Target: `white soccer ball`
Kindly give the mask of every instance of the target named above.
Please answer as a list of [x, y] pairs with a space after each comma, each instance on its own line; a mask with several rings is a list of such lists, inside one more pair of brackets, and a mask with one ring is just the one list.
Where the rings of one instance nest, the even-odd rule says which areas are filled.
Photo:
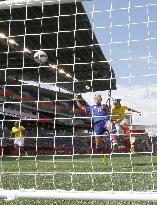
[[39, 64], [43, 64], [47, 62], [48, 61], [48, 57], [46, 53], [43, 51], [37, 51], [34, 55], [34, 60]]

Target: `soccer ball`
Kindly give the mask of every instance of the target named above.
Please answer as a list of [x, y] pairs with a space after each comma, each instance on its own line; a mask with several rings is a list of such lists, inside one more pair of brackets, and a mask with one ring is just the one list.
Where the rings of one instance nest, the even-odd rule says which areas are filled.
[[48, 61], [48, 57], [46, 53], [43, 51], [37, 51], [34, 55], [34, 60], [39, 64], [43, 64], [47, 62]]

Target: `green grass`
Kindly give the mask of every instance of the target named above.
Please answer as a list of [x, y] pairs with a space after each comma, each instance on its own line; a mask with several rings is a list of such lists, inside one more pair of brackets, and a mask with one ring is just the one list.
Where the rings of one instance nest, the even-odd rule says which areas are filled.
[[[0, 181], [0, 188], [7, 189], [45, 189], [52, 190], [56, 189], [69, 190], [74, 189], [78, 191], [86, 190], [103, 191], [113, 190], [118, 191], [127, 191], [131, 190], [138, 191], [157, 190], [157, 156], [135, 154], [130, 156], [129, 154], [124, 155], [116, 155], [107, 156], [108, 165], [107, 166], [102, 156], [92, 156], [80, 157], [76, 156], [72, 157], [61, 157], [57, 156], [53, 157], [44, 157], [30, 158], [22, 157], [17, 162], [14, 158], [4, 157], [2, 161], [0, 167], [1, 176]], [[0, 205], [27, 205], [31, 204], [48, 205], [75, 205], [79, 204], [88, 205], [96, 205], [106, 204], [113, 205], [118, 204], [136, 205], [157, 204], [157, 202], [102, 202], [80, 201], [47, 200], [24, 200], [8, 201], [0, 200]]]

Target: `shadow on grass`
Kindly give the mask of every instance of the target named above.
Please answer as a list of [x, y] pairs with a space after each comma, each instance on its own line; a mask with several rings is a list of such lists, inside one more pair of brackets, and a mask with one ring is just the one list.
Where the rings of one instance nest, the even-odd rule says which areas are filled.
[[[133, 163], [133, 167], [134, 165], [137, 166], [152, 166], [152, 163]], [[157, 165], [157, 163], [153, 163], [153, 167], [155, 165]]]

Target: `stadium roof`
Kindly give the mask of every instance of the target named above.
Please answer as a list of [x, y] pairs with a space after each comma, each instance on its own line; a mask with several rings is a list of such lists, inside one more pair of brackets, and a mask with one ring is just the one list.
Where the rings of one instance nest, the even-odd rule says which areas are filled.
[[25, 5], [29, 6], [36, 5], [41, 5], [43, 3], [48, 5], [57, 4], [72, 3], [87, 1], [93, 1], [91, 0], [0, 0], [0, 7], [3, 8], [8, 8], [8, 6], [12, 6], [13, 8], [17, 8], [24, 7]]
[[[0, 71], [2, 75], [6, 67], [7, 84], [13, 80], [19, 84], [21, 80], [26, 81], [32, 81], [44, 83], [50, 83], [66, 89], [72, 92], [79, 93], [116, 89], [116, 81], [114, 72], [104, 55], [93, 31], [90, 22], [82, 4], [80, 1], [70, 0], [62, 0], [60, 5], [54, 0], [48, 2], [44, 1], [44, 6], [40, 6], [42, 1], [38, 1], [38, 6], [34, 6], [34, 1], [31, 0], [28, 7], [23, 7], [25, 1], [15, 0], [13, 4], [14, 5], [11, 12], [8, 5], [8, 1], [1, 2], [0, 5], [0, 22], [1, 34], [5, 36], [0, 36]], [[46, 52], [49, 60], [48, 64], [40, 66], [34, 61], [33, 56], [36, 51], [41, 49]]]

